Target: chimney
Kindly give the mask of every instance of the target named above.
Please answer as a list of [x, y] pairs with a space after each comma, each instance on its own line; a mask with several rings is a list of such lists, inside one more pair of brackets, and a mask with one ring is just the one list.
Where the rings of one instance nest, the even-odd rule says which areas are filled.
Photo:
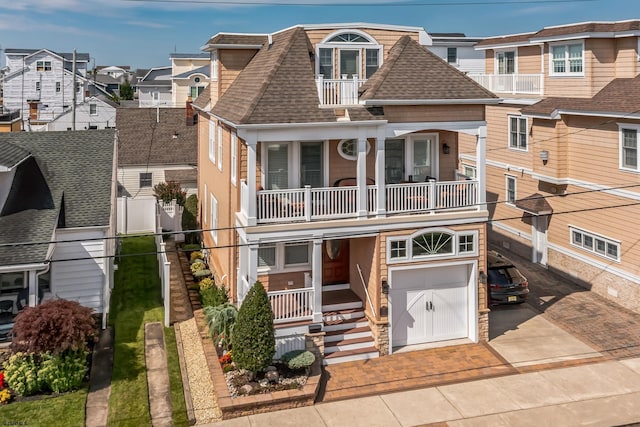
[[190, 126], [194, 125], [194, 113], [192, 104], [192, 100], [191, 96], [188, 96], [186, 102], [186, 115], [185, 117], [187, 126]]

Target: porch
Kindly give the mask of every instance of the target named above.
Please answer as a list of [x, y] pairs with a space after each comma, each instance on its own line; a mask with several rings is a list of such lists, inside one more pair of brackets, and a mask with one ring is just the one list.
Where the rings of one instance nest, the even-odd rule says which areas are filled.
[[[356, 186], [312, 188], [308, 185], [303, 188], [280, 190], [257, 190], [256, 223], [263, 224], [299, 221], [303, 222], [376, 216], [383, 212], [391, 215], [421, 213], [436, 214], [440, 212], [455, 210], [467, 210], [476, 211], [480, 209], [478, 192], [480, 183], [476, 180], [440, 181], [430, 180], [426, 182], [408, 182], [396, 184], [368, 185], [363, 188]], [[249, 211], [248, 185], [244, 180], [241, 185], [242, 211], [246, 216]], [[360, 209], [358, 201], [362, 200], [361, 190], [364, 194], [364, 209]], [[384, 198], [377, 197], [379, 192], [384, 192]]]

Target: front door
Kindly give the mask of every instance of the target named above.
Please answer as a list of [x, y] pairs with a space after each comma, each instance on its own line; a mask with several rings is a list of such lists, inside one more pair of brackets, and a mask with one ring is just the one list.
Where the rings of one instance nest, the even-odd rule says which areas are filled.
[[323, 242], [323, 269], [322, 280], [324, 285], [349, 283], [349, 241], [345, 239], [341, 240], [332, 240]]
[[532, 250], [532, 261], [543, 266], [547, 266], [547, 257], [548, 253], [547, 246], [547, 236], [548, 220], [547, 216], [532, 216], [532, 243], [533, 241]]

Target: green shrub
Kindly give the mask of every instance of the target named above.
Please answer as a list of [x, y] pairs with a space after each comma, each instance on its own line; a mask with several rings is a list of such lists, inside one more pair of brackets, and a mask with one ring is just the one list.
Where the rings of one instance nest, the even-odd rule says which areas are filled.
[[202, 309], [209, 329], [209, 333], [216, 346], [222, 347], [224, 349], [228, 351], [233, 340], [233, 334], [238, 314], [238, 310], [233, 304], [226, 302], [216, 306], [206, 306]]
[[19, 352], [43, 354], [49, 352], [55, 354], [61, 354], [67, 351], [76, 351], [88, 349], [88, 342], [97, 342], [98, 334], [92, 309], [81, 306], [78, 302], [61, 299], [46, 301], [35, 307], [25, 307], [16, 317], [13, 328], [14, 338], [11, 345], [12, 352]]
[[232, 338], [234, 361], [237, 367], [257, 373], [267, 367], [272, 361], [275, 351], [275, 343], [272, 308], [265, 290], [261, 283], [257, 281], [248, 292], [239, 311]]
[[207, 269], [206, 268], [206, 264], [201, 260], [197, 261], [190, 266], [191, 272], [195, 274], [196, 272]]
[[[197, 228], [198, 208], [198, 200], [196, 195], [192, 194], [187, 198], [185, 202], [184, 207], [182, 218], [182, 229], [186, 231], [187, 230], [194, 230]], [[185, 232], [185, 241], [188, 243], [197, 243], [198, 239], [198, 232]]]
[[192, 244], [187, 244], [183, 245], [182, 249], [185, 253], [186, 252], [200, 251], [201, 247], [201, 245], [196, 243], [190, 243]]
[[286, 353], [281, 357], [282, 362], [286, 364], [292, 370], [311, 367], [315, 360], [315, 356], [312, 352], [303, 350], [294, 350]]
[[170, 203], [174, 198], [179, 206], [184, 206], [186, 199], [186, 192], [182, 190], [180, 183], [176, 181], [168, 181], [156, 184], [153, 188], [154, 195], [156, 199], [161, 200], [165, 203]]
[[212, 278], [208, 277], [205, 277], [205, 278], [198, 282], [198, 285], [200, 290], [212, 288], [215, 286], [215, 282]]
[[203, 259], [203, 255], [201, 251], [195, 251], [190, 254], [190, 259], [191, 263], [197, 262], [197, 260], [201, 260]]
[[62, 355], [54, 355], [47, 353], [42, 356], [42, 362], [38, 371], [38, 378], [42, 385], [46, 387], [55, 393], [62, 393], [73, 390], [78, 389], [81, 385], [87, 371], [87, 353], [82, 350], [77, 352], [69, 352]]
[[200, 270], [193, 273], [194, 277], [198, 280], [199, 279], [207, 278], [211, 276], [211, 271], [208, 269], [202, 269], [204, 270]]
[[203, 307], [211, 306], [213, 307], [221, 305], [228, 302], [228, 296], [225, 287], [218, 287], [214, 285], [213, 287], [204, 288], [200, 288], [200, 292], [201, 302]]
[[43, 388], [38, 378], [38, 369], [37, 356], [32, 353], [29, 354], [21, 352], [17, 352], [10, 357], [8, 361], [3, 364], [5, 371], [5, 381], [14, 392], [21, 396], [27, 396], [38, 392]]

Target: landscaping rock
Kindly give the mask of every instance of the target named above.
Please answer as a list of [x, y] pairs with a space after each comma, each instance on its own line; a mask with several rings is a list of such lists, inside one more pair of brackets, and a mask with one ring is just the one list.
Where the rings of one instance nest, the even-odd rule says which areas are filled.
[[240, 394], [249, 395], [254, 389], [254, 385], [253, 387], [252, 383], [249, 383], [242, 386], [241, 386], [239, 390]]
[[277, 382], [279, 379], [279, 374], [277, 370], [273, 370], [271, 371], [267, 371], [265, 375], [265, 379], [266, 379], [270, 382]]

